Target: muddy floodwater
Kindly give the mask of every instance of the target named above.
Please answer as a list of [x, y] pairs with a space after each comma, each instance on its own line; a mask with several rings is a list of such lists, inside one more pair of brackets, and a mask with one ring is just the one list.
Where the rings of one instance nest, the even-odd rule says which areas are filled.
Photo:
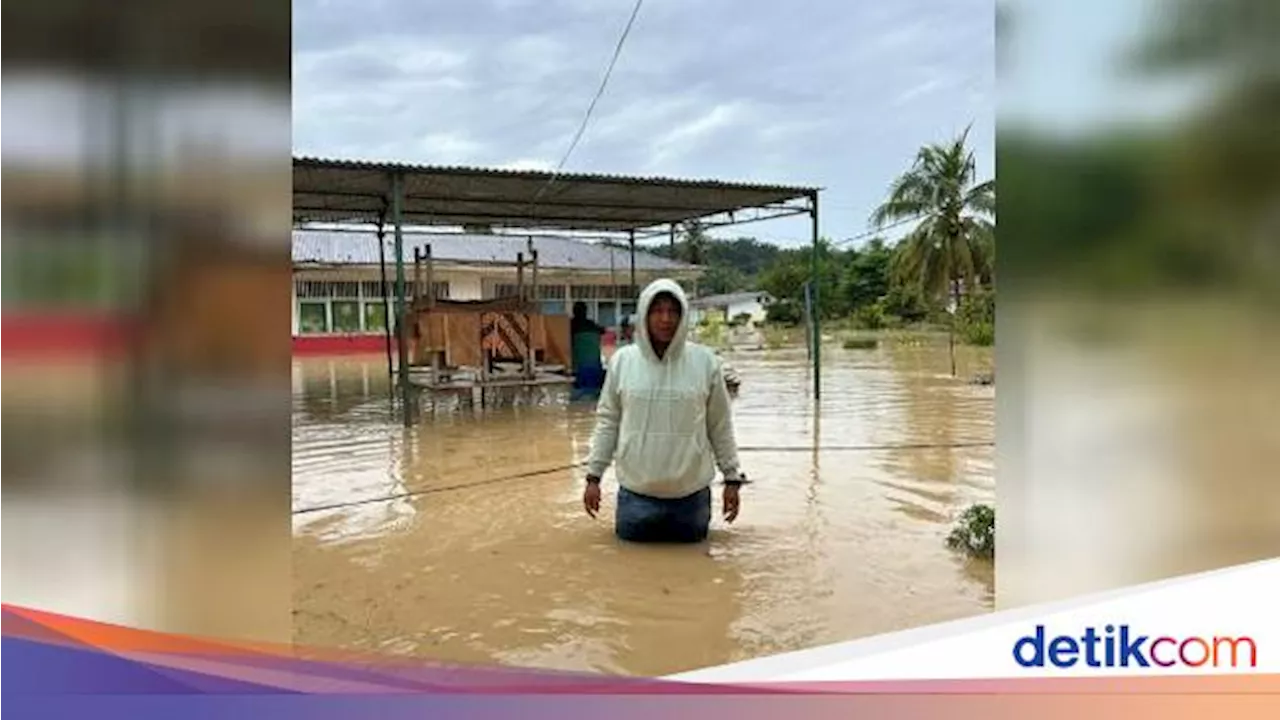
[[385, 358], [298, 358], [294, 368], [294, 526], [295, 640], [301, 644], [410, 655], [457, 663], [507, 664], [657, 676], [983, 613], [993, 608], [992, 566], [955, 556], [943, 541], [955, 517], [972, 502], [994, 503], [994, 388], [968, 382], [991, 366], [991, 351], [959, 348], [959, 378], [950, 378], [944, 338], [940, 346], [885, 343], [877, 350], [824, 349], [821, 410], [815, 413], [804, 349], [727, 353], [743, 382], [733, 411], [744, 467], [754, 483], [743, 490], [743, 512], [732, 527], [715, 518], [709, 542], [689, 548], [622, 545], [612, 534], [613, 479], [607, 475], [601, 518], [592, 521], [581, 509], [582, 470], [567, 468], [585, 456], [593, 423], [593, 405], [560, 403], [441, 415], [407, 431], [391, 413]]

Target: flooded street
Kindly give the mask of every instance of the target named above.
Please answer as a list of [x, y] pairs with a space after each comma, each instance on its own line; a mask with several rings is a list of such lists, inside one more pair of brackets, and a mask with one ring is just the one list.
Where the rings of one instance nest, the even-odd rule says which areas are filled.
[[719, 485], [710, 541], [693, 547], [623, 546], [612, 534], [614, 480], [607, 474], [601, 517], [592, 521], [581, 508], [582, 469], [570, 468], [586, 455], [594, 418], [592, 404], [524, 406], [438, 417], [406, 431], [390, 411], [385, 358], [298, 358], [294, 367], [294, 526], [295, 640], [300, 644], [405, 654], [458, 663], [512, 664], [646, 675], [667, 674], [982, 613], [994, 607], [991, 565], [963, 559], [948, 551], [943, 540], [954, 518], [972, 501], [994, 503], [994, 389], [966, 382], [991, 366], [991, 350], [959, 347], [959, 378], [949, 378], [945, 341], [925, 347], [884, 342], [878, 350], [824, 349], [822, 409], [815, 414], [804, 348], [726, 354], [744, 383], [733, 409], [744, 468], [754, 483], [743, 490], [743, 513], [732, 527], [719, 520]]

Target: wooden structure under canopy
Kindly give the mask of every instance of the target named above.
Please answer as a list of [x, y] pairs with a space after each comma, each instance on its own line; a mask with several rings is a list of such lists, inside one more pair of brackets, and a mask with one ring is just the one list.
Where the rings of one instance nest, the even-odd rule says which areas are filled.
[[[567, 372], [571, 367], [570, 322], [567, 316], [543, 315], [537, 302], [537, 253], [531, 242], [527, 256], [520, 252], [514, 261], [517, 276], [516, 296], [482, 301], [457, 301], [435, 298], [433, 264], [430, 244], [414, 250], [414, 288], [428, 288], [427, 292], [412, 298], [404, 325], [410, 329], [410, 382], [434, 397], [437, 393], [479, 391], [482, 405], [490, 388], [565, 385], [572, 381]], [[526, 269], [531, 282], [526, 283]]]
[[[637, 240], [663, 238], [674, 244], [678, 226], [696, 222], [703, 230], [796, 216], [810, 217], [813, 243], [811, 274], [816, 277], [818, 258], [818, 187], [575, 173], [432, 166], [313, 158], [293, 158], [293, 218], [295, 224], [371, 225], [377, 228], [380, 247], [384, 231], [390, 228], [394, 236], [395, 308], [390, 325], [407, 329], [395, 333], [396, 372], [406, 425], [411, 424], [417, 391], [469, 382], [487, 387], [530, 386], [553, 381], [551, 369], [567, 354], [567, 321], [541, 315], [536, 304], [537, 257], [515, 258], [519, 273], [530, 270], [530, 284], [521, 283], [517, 298], [501, 298], [474, 305], [438, 301], [431, 293], [410, 303], [405, 293], [404, 225], [483, 228], [487, 232], [529, 232], [599, 233], [625, 240], [631, 253], [630, 287], [636, 288], [635, 252]], [[464, 359], [475, 360], [474, 352], [481, 356], [476, 378], [459, 379]], [[820, 360], [815, 342], [813, 385], [815, 397], [820, 391]], [[430, 273], [431, 260], [419, 257], [418, 266]], [[388, 335], [389, 369], [392, 338]]]

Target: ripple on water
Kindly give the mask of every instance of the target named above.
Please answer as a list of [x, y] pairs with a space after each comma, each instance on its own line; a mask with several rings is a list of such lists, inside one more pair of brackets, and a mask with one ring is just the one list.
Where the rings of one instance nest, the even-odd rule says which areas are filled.
[[[744, 465], [754, 483], [743, 492], [743, 515], [733, 527], [715, 519], [710, 541], [695, 547], [653, 548], [622, 545], [612, 537], [612, 479], [609, 475], [601, 515], [592, 521], [581, 511], [581, 471], [564, 469], [586, 455], [594, 420], [591, 405], [501, 408], [483, 416], [443, 416], [406, 431], [392, 415], [386, 396], [384, 359], [300, 362], [295, 404], [294, 509], [402, 495], [406, 497], [295, 517], [296, 635], [303, 644], [373, 647], [459, 662], [502, 663], [641, 674], [664, 674], [990, 611], [993, 593], [991, 568], [954, 557], [942, 542], [952, 520], [969, 502], [994, 502], [994, 447], [921, 447], [994, 441], [994, 390], [947, 377], [946, 349], [884, 347], [874, 351], [825, 350], [821, 410], [815, 414], [804, 350], [730, 355], [744, 383], [733, 409]], [[989, 354], [962, 349], [960, 379], [990, 365]]]

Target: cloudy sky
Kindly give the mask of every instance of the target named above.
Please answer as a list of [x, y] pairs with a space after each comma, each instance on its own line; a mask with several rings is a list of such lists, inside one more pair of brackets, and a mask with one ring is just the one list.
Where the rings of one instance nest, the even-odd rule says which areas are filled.
[[[972, 140], [983, 175], [992, 173], [995, 106], [993, 0], [839, 0], [784, 3], [750, 0], [645, 0], [610, 83], [565, 170], [806, 184], [824, 187], [822, 233], [838, 239], [865, 231], [867, 215], [883, 197], [887, 183], [908, 165], [920, 144], [949, 139], [973, 122]], [[553, 168], [567, 148], [599, 83], [634, 0], [294, 0], [294, 153], [327, 157], [520, 168]], [[734, 230], [790, 245], [808, 233], [805, 221], [783, 220]]]

